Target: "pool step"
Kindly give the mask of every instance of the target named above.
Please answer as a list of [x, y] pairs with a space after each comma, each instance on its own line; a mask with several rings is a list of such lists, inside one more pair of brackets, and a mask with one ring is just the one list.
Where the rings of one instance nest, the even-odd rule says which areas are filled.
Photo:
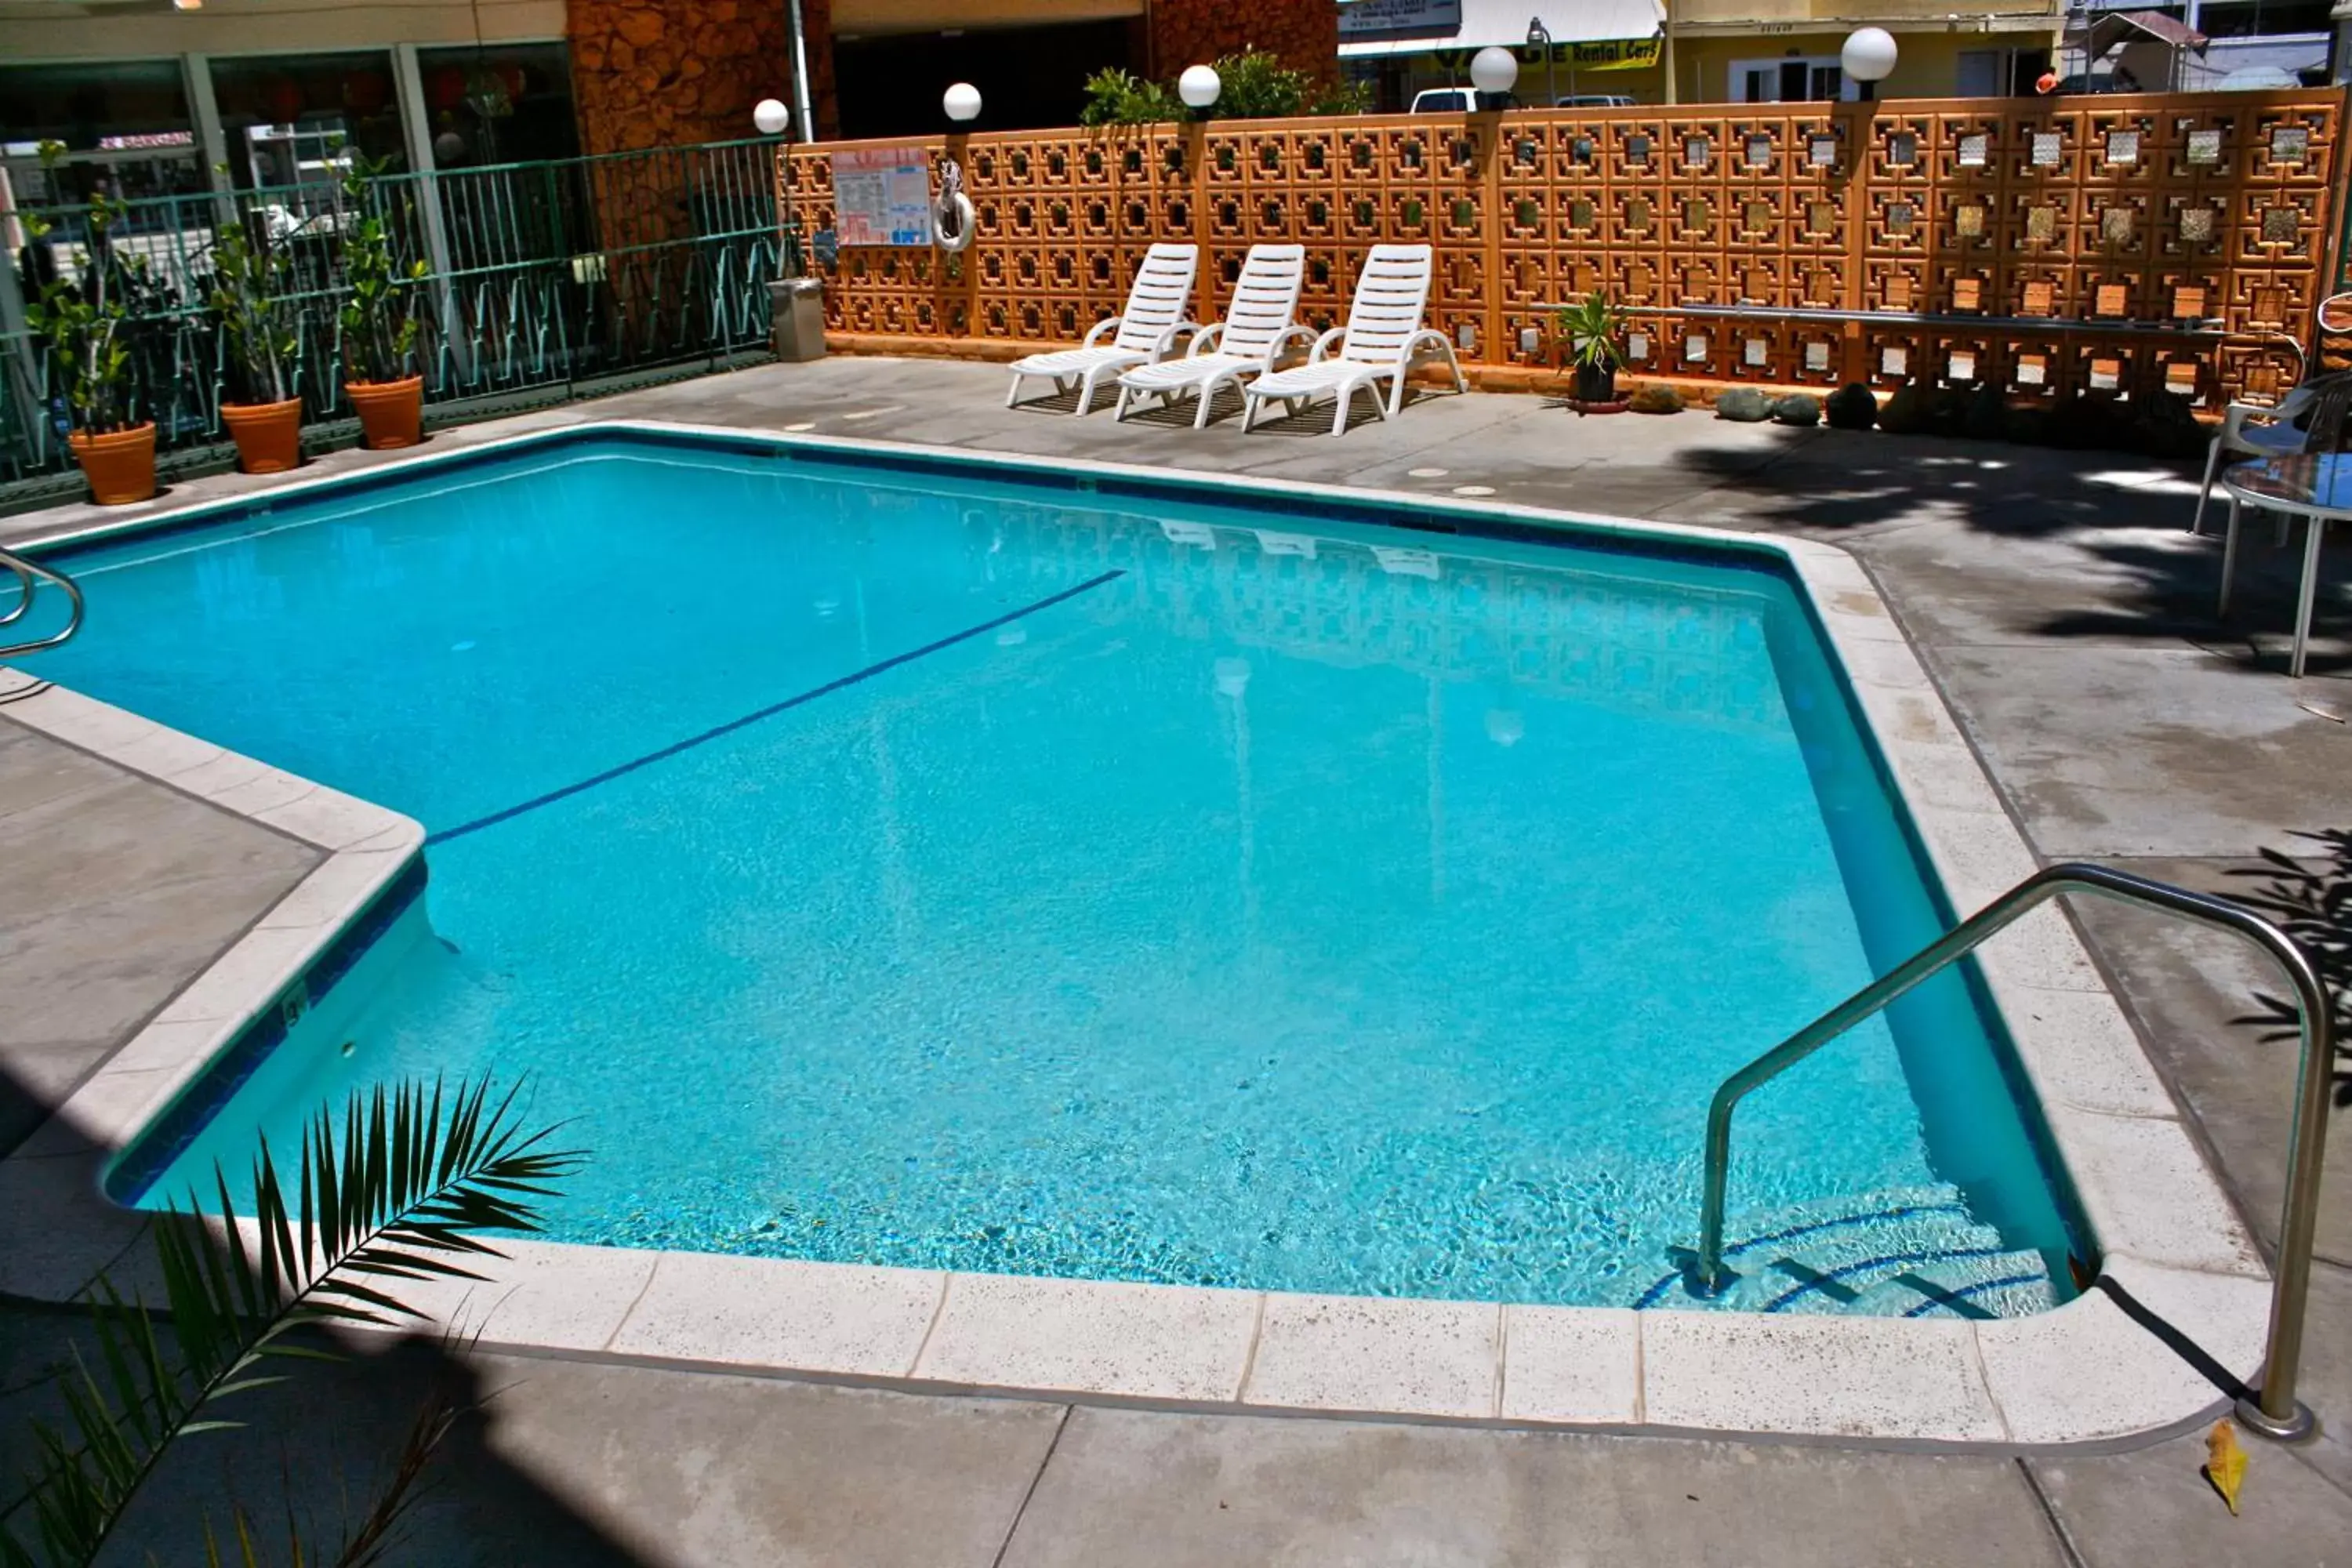
[[1814, 1206], [1738, 1216], [1727, 1239], [1725, 1263], [1736, 1275], [1717, 1295], [1702, 1299], [1692, 1293], [1683, 1272], [1663, 1276], [1641, 1299], [1638, 1305], [1686, 1310], [1696, 1307], [1774, 1313], [1835, 1313], [1851, 1315], [2006, 1317], [2046, 1310], [2059, 1299], [2045, 1258], [2037, 1251], [2013, 1249], [1997, 1231], [1974, 1220], [1958, 1189], [1937, 1187], [1883, 1192], [1835, 1207]]

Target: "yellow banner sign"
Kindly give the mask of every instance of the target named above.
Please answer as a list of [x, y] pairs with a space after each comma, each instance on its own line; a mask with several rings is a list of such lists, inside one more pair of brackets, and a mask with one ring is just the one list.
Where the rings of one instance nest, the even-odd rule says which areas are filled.
[[[1584, 71], [1604, 71], [1647, 68], [1658, 65], [1662, 57], [1662, 38], [1654, 35], [1649, 37], [1581, 42], [1557, 42], [1547, 50], [1541, 47], [1517, 47], [1510, 50], [1524, 67], [1545, 65], [1548, 51], [1550, 64]], [[1432, 57], [1440, 66], [1457, 70], [1465, 69], [1475, 50], [1465, 49], [1432, 50]]]
[[1581, 71], [1602, 71], [1643, 68], [1658, 66], [1662, 57], [1662, 40], [1655, 37], [1641, 39], [1612, 40], [1582, 44], [1555, 46], [1554, 53], [1565, 55], [1563, 62]]

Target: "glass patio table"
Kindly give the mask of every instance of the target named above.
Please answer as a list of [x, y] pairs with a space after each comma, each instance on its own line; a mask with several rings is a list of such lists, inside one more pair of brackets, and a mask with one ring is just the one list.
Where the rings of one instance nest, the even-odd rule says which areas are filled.
[[2322, 542], [2326, 524], [2352, 518], [2352, 453], [2317, 453], [2265, 459], [2225, 469], [2221, 481], [2233, 501], [2225, 542], [2217, 614], [2227, 615], [2237, 552], [2241, 506], [2305, 517], [2307, 531], [2289, 674], [2299, 679], [2305, 672], [2307, 642], [2317, 585]]

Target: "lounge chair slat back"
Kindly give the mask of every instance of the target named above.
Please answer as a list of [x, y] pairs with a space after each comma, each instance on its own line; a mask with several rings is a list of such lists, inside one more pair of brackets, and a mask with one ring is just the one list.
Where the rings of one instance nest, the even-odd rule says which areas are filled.
[[1224, 316], [1225, 328], [1215, 347], [1222, 355], [1261, 358], [1292, 323], [1303, 282], [1305, 247], [1301, 245], [1260, 245], [1251, 246]]
[[1342, 358], [1360, 363], [1387, 363], [1421, 328], [1432, 281], [1433, 248], [1427, 245], [1378, 245], [1370, 249], [1359, 277], [1341, 351]]
[[1149, 353], [1163, 332], [1185, 318], [1191, 299], [1198, 261], [1197, 245], [1163, 243], [1150, 246], [1131, 288], [1114, 342], [1119, 349]]

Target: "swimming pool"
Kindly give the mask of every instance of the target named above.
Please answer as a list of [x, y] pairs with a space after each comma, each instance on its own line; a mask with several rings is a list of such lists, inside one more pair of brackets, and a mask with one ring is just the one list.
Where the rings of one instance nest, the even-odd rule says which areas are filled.
[[[570, 1117], [596, 1158], [555, 1215], [562, 1240], [989, 1271], [1506, 1301], [1683, 1306], [1672, 1250], [1691, 1238], [1705, 1100], [1718, 1079], [1940, 929], [1943, 914], [1810, 611], [1775, 556], [1593, 534], [1559, 541], [1408, 531], [1433, 517], [1381, 503], [1222, 499], [1195, 486], [604, 434], [291, 499], [233, 521], [68, 552], [92, 602], [85, 634], [40, 668], [74, 688], [419, 817], [431, 831], [430, 933], [410, 921], [340, 1049], [273, 1053], [163, 1169], [152, 1146], [120, 1163], [116, 1190], [155, 1197], [354, 1081], [436, 1070], [530, 1073], [539, 1113]], [[1956, 975], [1756, 1097], [1733, 1178], [1736, 1305], [1781, 1310], [2025, 1312], [2062, 1296], [2067, 1226], [1985, 1015]]]

